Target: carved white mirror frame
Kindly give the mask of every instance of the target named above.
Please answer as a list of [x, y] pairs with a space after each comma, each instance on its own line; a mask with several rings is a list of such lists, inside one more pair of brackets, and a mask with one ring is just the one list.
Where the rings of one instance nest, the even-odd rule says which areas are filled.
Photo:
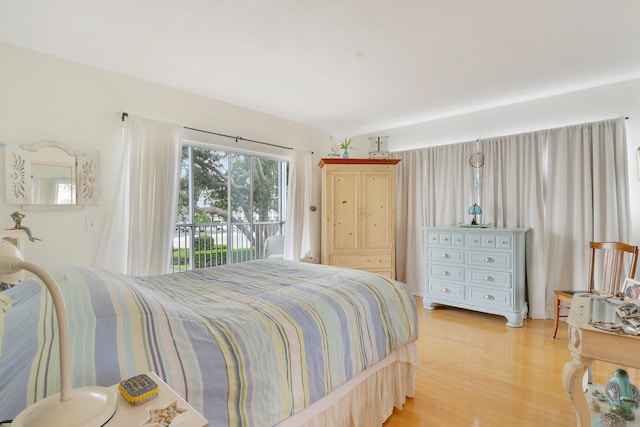
[[[5, 149], [6, 189], [6, 196], [7, 204], [20, 204], [30, 207], [42, 206], [47, 207], [58, 207], [84, 205], [94, 205], [99, 203], [99, 179], [100, 168], [98, 151], [88, 152], [82, 152], [74, 151], [64, 144], [56, 141], [42, 141], [32, 144], [24, 144], [19, 147], [6, 144]], [[31, 197], [32, 174], [31, 167], [31, 154], [47, 147], [51, 147], [61, 149], [71, 156], [75, 157], [76, 177], [76, 205], [41, 205], [33, 204]]]

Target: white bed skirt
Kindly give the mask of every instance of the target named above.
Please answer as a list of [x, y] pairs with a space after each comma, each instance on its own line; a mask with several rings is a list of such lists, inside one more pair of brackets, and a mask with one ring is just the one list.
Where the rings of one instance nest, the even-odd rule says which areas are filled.
[[276, 427], [323, 427], [328, 426], [361, 427], [381, 426], [387, 418], [391, 416], [394, 407], [400, 409], [405, 402], [407, 397], [413, 397], [415, 393], [415, 374], [420, 365], [418, 348], [416, 342], [412, 342], [396, 350], [384, 359], [361, 373], [328, 395], [291, 417], [277, 424]]

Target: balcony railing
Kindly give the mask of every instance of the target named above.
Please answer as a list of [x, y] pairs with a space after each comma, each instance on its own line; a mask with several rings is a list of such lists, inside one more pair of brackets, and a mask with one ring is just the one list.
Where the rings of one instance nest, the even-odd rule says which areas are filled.
[[194, 224], [179, 223], [174, 231], [173, 244], [173, 272], [200, 268], [240, 262], [264, 258], [264, 243], [268, 237], [278, 234], [283, 234], [284, 228], [284, 222], [264, 222], [251, 224], [245, 223], [228, 224], [224, 223]]

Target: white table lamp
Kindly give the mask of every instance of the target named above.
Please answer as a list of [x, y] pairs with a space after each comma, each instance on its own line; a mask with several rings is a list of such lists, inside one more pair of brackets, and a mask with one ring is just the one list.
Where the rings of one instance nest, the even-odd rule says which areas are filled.
[[31, 263], [24, 261], [22, 255], [17, 247], [6, 241], [0, 239], [0, 281], [3, 281], [3, 277], [24, 270], [33, 274], [42, 280], [52, 297], [58, 325], [60, 360], [60, 393], [42, 399], [29, 406], [18, 415], [12, 422], [12, 427], [98, 427], [104, 425], [115, 413], [117, 405], [117, 396], [114, 390], [104, 387], [87, 387], [72, 389], [71, 384], [71, 378], [68, 324], [66, 310], [63, 297], [59, 287], [53, 278], [43, 269]]

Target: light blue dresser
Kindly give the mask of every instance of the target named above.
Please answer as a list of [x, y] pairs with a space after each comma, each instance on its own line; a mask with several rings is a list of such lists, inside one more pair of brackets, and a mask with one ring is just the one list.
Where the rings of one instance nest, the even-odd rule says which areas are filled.
[[424, 231], [426, 266], [426, 287], [423, 302], [425, 308], [431, 309], [440, 304], [505, 316], [507, 320], [507, 326], [521, 327], [529, 309], [526, 301], [525, 272], [525, 241], [527, 228], [508, 228], [426, 227]]

